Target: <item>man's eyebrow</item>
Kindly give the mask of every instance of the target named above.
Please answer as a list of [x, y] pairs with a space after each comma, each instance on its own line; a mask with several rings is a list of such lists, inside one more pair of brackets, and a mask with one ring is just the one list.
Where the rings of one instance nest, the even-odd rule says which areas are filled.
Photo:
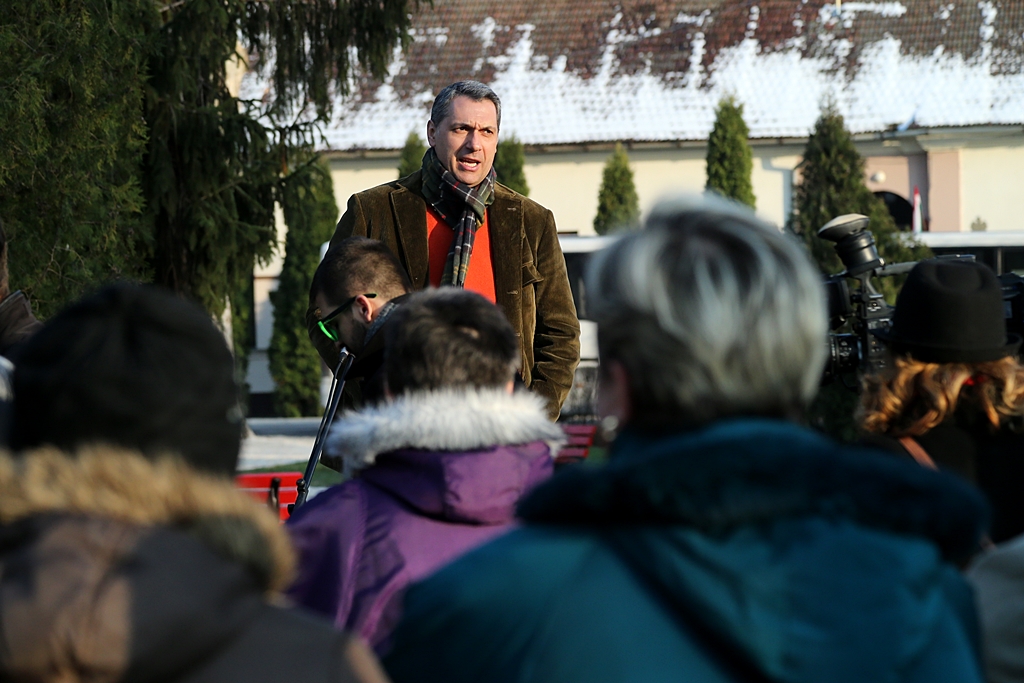
[[498, 126], [489, 124], [474, 126], [472, 123], [463, 121], [453, 121], [451, 125], [451, 129], [466, 128], [473, 128], [481, 130], [495, 130]]

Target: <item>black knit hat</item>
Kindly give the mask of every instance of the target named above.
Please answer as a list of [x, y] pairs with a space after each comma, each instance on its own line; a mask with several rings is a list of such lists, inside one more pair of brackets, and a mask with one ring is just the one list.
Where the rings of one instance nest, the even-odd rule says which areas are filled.
[[986, 265], [976, 262], [933, 259], [920, 262], [914, 267], [898, 296], [891, 329], [875, 331], [875, 335], [889, 344], [895, 353], [910, 355], [919, 361], [940, 363], [953, 362], [975, 363], [996, 360], [1016, 353], [1022, 339], [1016, 335], [1007, 336], [1002, 290], [997, 276]]
[[137, 450], [149, 457], [174, 452], [199, 469], [226, 475], [232, 474], [237, 464], [242, 425], [232, 359], [224, 338], [205, 311], [168, 291], [149, 286], [114, 284], [80, 300], [49, 320], [15, 357], [13, 418], [10, 445], [15, 451], [49, 444], [70, 452], [90, 443], [104, 443]]

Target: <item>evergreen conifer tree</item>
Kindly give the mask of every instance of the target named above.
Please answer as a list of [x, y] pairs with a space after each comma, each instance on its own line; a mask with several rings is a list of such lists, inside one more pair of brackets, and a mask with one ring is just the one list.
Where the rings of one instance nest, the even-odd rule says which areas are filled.
[[743, 105], [737, 103], [733, 97], [727, 97], [720, 102], [716, 111], [716, 118], [713, 129], [709, 137], [706, 161], [707, 182], [706, 188], [755, 209], [756, 199], [753, 191], [751, 177], [753, 164], [752, 151], [748, 142], [749, 130], [743, 118]]
[[[841, 115], [829, 104], [821, 114], [809, 139], [800, 168], [802, 179], [795, 192], [795, 213], [791, 218], [791, 228], [802, 238], [824, 274], [839, 273], [843, 268], [832, 243], [818, 238], [817, 230], [833, 218], [843, 214], [858, 213], [869, 216], [869, 229], [873, 234], [880, 254], [887, 264], [929, 258], [932, 252], [926, 247], [901, 237], [895, 224], [883, 202], [871, 193], [864, 182], [864, 162], [857, 151]], [[854, 416], [858, 395], [837, 381], [824, 387], [813, 404], [808, 417], [811, 423], [839, 439], [849, 441], [857, 437]], [[893, 304], [903, 278], [882, 278], [875, 283], [889, 303]]]
[[506, 138], [499, 139], [494, 164], [498, 182], [515, 191], [525, 196], [529, 196], [529, 188], [524, 171], [524, 152], [523, 145], [514, 135], [510, 135]]
[[144, 201], [138, 177], [146, 144], [146, 131], [142, 119], [147, 34], [153, 30], [155, 15], [132, 2], [109, 3], [99, 0], [4, 0], [0, 5], [0, 165], [0, 210], [9, 242], [10, 287], [25, 290], [38, 316], [46, 318], [68, 302], [109, 279], [147, 279], [146, 257], [152, 230], [142, 219]]
[[398, 177], [403, 178], [420, 169], [422, 165], [422, 160], [427, 148], [424, 142], [416, 132], [410, 132], [402, 149], [398, 166]]
[[285, 183], [283, 194], [283, 210], [288, 228], [284, 260], [277, 290], [271, 293], [274, 315], [273, 333], [268, 353], [271, 374], [275, 382], [274, 403], [275, 413], [282, 417], [314, 416], [320, 413], [319, 381], [321, 362], [307, 335], [304, 316], [308, 305], [310, 283], [319, 262], [319, 247], [333, 235], [338, 215], [329, 168], [322, 159], [312, 166], [310, 176], [313, 182]]
[[[0, 140], [0, 209], [10, 230], [12, 285], [27, 288], [44, 315], [108, 277], [147, 277], [198, 301], [219, 318], [230, 295], [233, 314], [251, 309], [245, 300], [255, 260], [269, 258], [276, 240], [273, 210], [287, 183], [312, 182], [307, 169], [320, 123], [329, 119], [334, 91], [345, 95], [354, 71], [382, 79], [397, 47], [409, 43], [410, 11], [419, 0], [348, 2], [337, 0], [119, 0], [4, 0], [0, 5]], [[239, 55], [239, 44], [271, 86], [268, 100], [237, 100], [227, 89], [225, 64]], [[314, 113], [315, 121], [295, 124], [296, 105]], [[235, 316], [235, 333], [248, 327]]]
[[[869, 230], [873, 233], [880, 254], [888, 264], [929, 258], [931, 253], [928, 248], [901, 235], [883, 202], [867, 188], [864, 178], [864, 162], [857, 151], [841, 115], [829, 104], [821, 114], [809, 139], [800, 165], [801, 181], [796, 188], [794, 200], [796, 211], [792, 219], [792, 229], [802, 237], [824, 274], [840, 272], [843, 267], [834, 249], [834, 243], [817, 238], [818, 229], [833, 218], [843, 214], [858, 213], [869, 216]], [[880, 281], [882, 293], [893, 304], [902, 280], [887, 278]]]
[[[273, 209], [287, 183], [312, 182], [307, 170], [317, 136], [317, 126], [330, 115], [333, 89], [344, 95], [355, 67], [373, 77], [382, 77], [397, 45], [407, 44], [410, 0], [347, 3], [336, 0], [283, 0], [276, 2], [254, 2], [250, 0], [179, 0], [175, 2], [134, 0], [151, 7], [159, 16], [159, 31], [152, 36], [146, 106], [149, 145], [142, 183], [154, 231], [152, 262], [154, 280], [202, 302], [215, 315], [220, 315], [228, 295], [237, 296], [239, 283], [247, 281], [255, 261], [269, 258], [276, 240]], [[224, 64], [238, 56], [239, 42], [249, 52], [253, 68], [269, 79], [271, 96], [267, 102], [239, 100], [228, 92]], [[316, 113], [317, 121], [296, 125], [293, 108], [299, 104]]]
[[639, 224], [639, 203], [633, 176], [633, 172], [629, 165], [628, 156], [621, 143], [617, 143], [614, 152], [604, 166], [602, 182], [599, 190], [597, 215], [594, 220], [594, 228], [597, 233], [603, 235], [611, 231], [623, 229], [635, 229]]

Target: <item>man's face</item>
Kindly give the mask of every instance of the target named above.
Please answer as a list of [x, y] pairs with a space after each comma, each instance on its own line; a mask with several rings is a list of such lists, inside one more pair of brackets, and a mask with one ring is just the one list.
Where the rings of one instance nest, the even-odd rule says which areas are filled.
[[496, 110], [493, 103], [486, 99], [477, 101], [465, 96], [458, 96], [453, 100], [450, 114], [436, 126], [428, 121], [427, 132], [428, 139], [442, 165], [462, 183], [474, 187], [481, 183], [492, 168], [498, 140], [498, 128]]
[[[347, 347], [351, 352], [356, 353], [362, 349], [368, 325], [361, 320], [355, 305], [351, 305], [335, 318], [326, 324], [337, 332], [339, 339], [335, 344], [338, 348]], [[320, 312], [321, 318], [327, 316], [335, 310], [342, 302], [330, 302], [321, 291], [315, 295], [314, 302]]]

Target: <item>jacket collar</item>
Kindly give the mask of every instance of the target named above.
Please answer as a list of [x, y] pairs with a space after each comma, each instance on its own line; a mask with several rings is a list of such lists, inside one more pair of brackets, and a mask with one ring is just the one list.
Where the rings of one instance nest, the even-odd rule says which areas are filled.
[[149, 460], [136, 453], [110, 447], [96, 446], [81, 449], [72, 455], [48, 447], [16, 456], [0, 453], [0, 524], [9, 525], [36, 515], [70, 514], [104, 518], [141, 526], [172, 526], [190, 533], [220, 556], [246, 566], [267, 592], [280, 592], [292, 581], [294, 558], [290, 543], [277, 518], [236, 488], [231, 480], [197, 472], [179, 459], [171, 457]]
[[[396, 225], [396, 231], [410, 279], [419, 288], [429, 283], [428, 272], [429, 257], [426, 224], [426, 203], [422, 195], [421, 170], [396, 181], [390, 194], [390, 202]], [[523, 234], [523, 214], [522, 197], [502, 184], [495, 184], [495, 200], [487, 210], [495, 283], [520, 283], [523, 260], [522, 252]], [[515, 320], [521, 315], [518, 289], [510, 290], [505, 287], [496, 292], [497, 304], [503, 308], [510, 319]]]
[[841, 446], [812, 431], [781, 421], [754, 419], [723, 420], [693, 432], [655, 436], [625, 431], [614, 444], [612, 463], [601, 469], [577, 468], [566, 472], [536, 490], [520, 504], [519, 515], [528, 521], [593, 526], [621, 524], [678, 524], [716, 534], [743, 525], [767, 523], [783, 517], [814, 516], [851, 519], [863, 525], [932, 539], [948, 560], [968, 557], [975, 548], [987, 522], [987, 506], [980, 494], [964, 482], [870, 450]]
[[497, 446], [516, 445], [542, 441], [549, 442], [553, 454], [565, 440], [562, 430], [546, 418], [543, 399], [526, 391], [509, 394], [501, 389], [485, 390], [462, 389], [412, 393], [403, 395], [383, 404], [344, 414], [334, 427], [328, 440], [325, 462], [343, 465], [344, 473], [349, 474], [373, 465], [378, 455], [404, 449], [457, 452]]

